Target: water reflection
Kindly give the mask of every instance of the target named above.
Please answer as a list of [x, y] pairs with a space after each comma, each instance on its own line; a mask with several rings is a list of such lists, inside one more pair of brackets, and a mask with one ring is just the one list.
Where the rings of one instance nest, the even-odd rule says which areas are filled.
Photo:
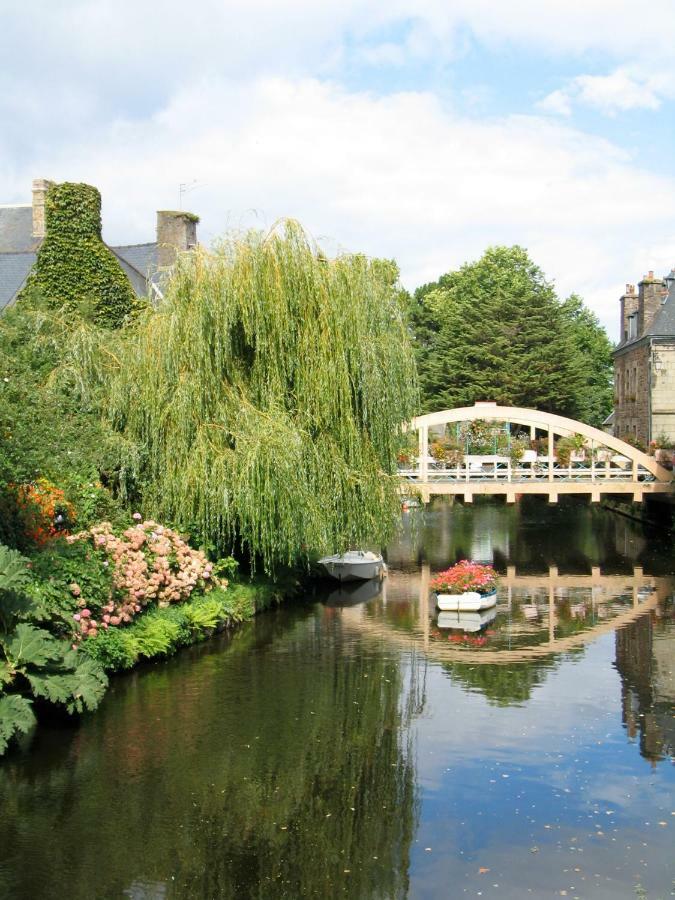
[[[115, 681], [101, 710], [72, 731], [38, 729], [32, 746], [7, 758], [0, 768], [0, 896], [20, 900], [119, 898], [182, 900], [196, 898], [430, 898], [483, 894], [513, 900], [529, 896], [631, 897], [639, 883], [652, 898], [671, 891], [674, 767], [663, 763], [674, 753], [675, 639], [671, 571], [672, 549], [626, 520], [582, 507], [476, 505], [473, 510], [436, 506], [413, 524], [408, 515], [402, 541], [389, 550], [390, 577], [384, 583], [336, 589], [262, 616], [237, 632]], [[502, 575], [497, 609], [471, 620], [444, 619], [429, 605], [429, 576], [460, 558], [481, 553]]]
[[116, 682], [110, 702], [76, 734], [42, 732], [32, 755], [10, 758], [0, 772], [0, 895], [16, 898], [168, 897], [193, 898], [336, 896], [346, 890], [356, 897], [397, 897], [406, 895], [410, 845], [415, 829], [417, 812], [408, 721], [420, 704], [417, 666], [406, 684], [398, 660], [381, 654], [345, 653], [338, 621], [327, 608], [266, 615], [238, 634], [229, 647], [215, 644], [169, 664]]

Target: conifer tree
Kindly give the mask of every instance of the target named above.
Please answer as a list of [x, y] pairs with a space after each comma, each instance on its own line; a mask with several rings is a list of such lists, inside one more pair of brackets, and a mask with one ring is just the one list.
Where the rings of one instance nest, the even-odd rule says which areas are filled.
[[427, 411], [470, 405], [479, 400], [493, 400], [505, 405], [530, 407], [595, 422], [604, 408], [601, 400], [593, 396], [603, 377], [602, 365], [590, 366], [605, 335], [598, 323], [577, 298], [561, 305], [553, 288], [522, 247], [490, 247], [481, 259], [443, 276], [435, 283], [425, 285], [417, 291], [411, 306], [411, 317], [416, 339], [416, 351], [424, 407]]

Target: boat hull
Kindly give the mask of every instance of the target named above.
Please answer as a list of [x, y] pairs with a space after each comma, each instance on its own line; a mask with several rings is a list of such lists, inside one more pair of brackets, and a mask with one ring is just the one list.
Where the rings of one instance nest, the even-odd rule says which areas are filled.
[[497, 601], [497, 595], [496, 590], [488, 594], [481, 594], [477, 592], [466, 592], [454, 595], [448, 594], [436, 594], [437, 607], [443, 611], [458, 611], [475, 612], [493, 607]]
[[385, 563], [381, 556], [372, 553], [351, 552], [343, 554], [324, 558], [319, 561], [329, 576], [341, 582], [360, 581], [367, 581], [381, 578], [385, 571]]

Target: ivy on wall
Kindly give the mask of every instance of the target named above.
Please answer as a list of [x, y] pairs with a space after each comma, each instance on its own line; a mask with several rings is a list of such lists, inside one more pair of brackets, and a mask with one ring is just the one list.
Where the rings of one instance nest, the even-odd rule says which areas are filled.
[[48, 301], [60, 306], [90, 304], [96, 323], [110, 327], [119, 327], [133, 310], [137, 302], [132, 286], [111, 250], [103, 243], [101, 235], [101, 197], [98, 189], [86, 184], [65, 182], [49, 186], [45, 202], [46, 237], [39, 248], [36, 265], [22, 292], [36, 290], [40, 291]]

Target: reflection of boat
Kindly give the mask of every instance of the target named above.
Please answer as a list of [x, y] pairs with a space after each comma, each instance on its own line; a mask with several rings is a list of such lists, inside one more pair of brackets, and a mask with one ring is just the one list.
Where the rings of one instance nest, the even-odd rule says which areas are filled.
[[346, 606], [369, 601], [380, 595], [382, 591], [382, 581], [375, 579], [364, 581], [341, 583], [339, 587], [331, 591], [327, 596], [325, 600], [325, 605], [332, 606]]
[[473, 612], [493, 607], [497, 601], [496, 589], [488, 594], [483, 594], [473, 591], [455, 595], [447, 594], [437, 594], [436, 599], [437, 605], [440, 610], [449, 611], [466, 611]]
[[386, 566], [381, 555], [368, 551], [348, 551], [342, 554], [338, 554], [320, 559], [319, 563], [323, 565], [329, 575], [340, 581], [349, 581], [368, 580], [382, 577], [386, 570]]
[[494, 620], [497, 614], [495, 606], [489, 609], [475, 612], [447, 611], [439, 613], [437, 623], [439, 628], [460, 629], [466, 632], [477, 632]]

